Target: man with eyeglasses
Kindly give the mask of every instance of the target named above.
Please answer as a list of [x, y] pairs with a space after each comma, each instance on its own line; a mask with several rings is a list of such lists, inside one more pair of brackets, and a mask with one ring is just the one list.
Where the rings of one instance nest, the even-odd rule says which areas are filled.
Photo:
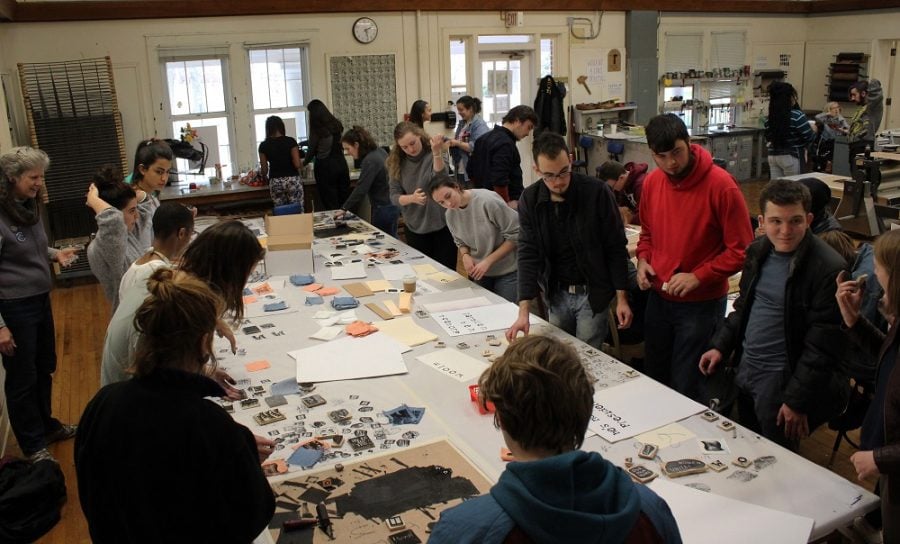
[[515, 208], [523, 191], [523, 178], [521, 166], [521, 159], [516, 143], [529, 135], [538, 121], [537, 115], [531, 107], [522, 105], [511, 108], [502, 119], [502, 124], [496, 126], [489, 132], [481, 137], [467, 164], [467, 173], [475, 188], [482, 188], [496, 191], [509, 206]]
[[747, 247], [753, 239], [748, 209], [740, 188], [728, 172], [714, 164], [709, 151], [691, 142], [684, 122], [672, 113], [653, 117], [646, 127], [647, 142], [658, 168], [650, 173], [644, 183], [639, 209], [642, 227], [636, 254], [638, 260], [637, 275], [638, 287], [650, 291], [645, 317], [645, 370], [649, 376], [702, 403], [708, 402], [696, 364], [706, 350], [717, 325], [723, 319], [729, 277], [742, 269]]
[[620, 329], [630, 326], [633, 316], [627, 299], [628, 275], [628, 255], [623, 224], [613, 193], [605, 183], [581, 174], [573, 173], [569, 151], [563, 136], [545, 131], [533, 143], [534, 168], [543, 181], [527, 187], [519, 200], [518, 281], [519, 315], [507, 332], [507, 338], [511, 341], [521, 332], [529, 334], [529, 303], [542, 293], [548, 306], [550, 323], [562, 329], [595, 348], [600, 348], [608, 332], [608, 310], [611, 300], [616, 297], [616, 315]]

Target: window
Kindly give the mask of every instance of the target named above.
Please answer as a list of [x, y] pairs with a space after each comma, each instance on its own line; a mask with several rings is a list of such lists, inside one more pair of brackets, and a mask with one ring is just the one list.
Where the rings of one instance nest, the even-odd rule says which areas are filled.
[[665, 38], [665, 72], [686, 72], [692, 69], [700, 69], [702, 66], [702, 52], [703, 38], [702, 34], [667, 34]]
[[729, 125], [734, 124], [736, 111], [735, 105], [736, 97], [739, 91], [735, 83], [730, 81], [709, 82], [707, 89], [710, 107], [709, 110], [708, 125]]
[[[231, 114], [226, 99], [226, 75], [223, 61], [225, 57], [208, 57], [206, 58], [190, 58], [166, 59], [164, 65], [168, 90], [169, 116], [172, 127], [172, 137], [178, 139], [188, 123], [195, 129], [201, 127], [215, 127], [215, 131], [200, 131], [207, 145], [212, 144], [204, 172], [194, 172], [205, 177], [215, 175], [215, 163], [221, 164], [223, 176], [228, 177], [232, 172], [232, 161], [230, 143]], [[186, 174], [198, 165], [189, 163], [184, 159], [176, 159], [177, 172]]]
[[466, 42], [465, 38], [459, 37], [450, 37], [450, 73], [451, 95], [454, 102], [468, 93], [467, 87], [466, 68]]
[[305, 47], [296, 46], [279, 48], [255, 48], [249, 50], [250, 72], [254, 126], [254, 151], [265, 138], [265, 121], [269, 116], [277, 115], [285, 122], [286, 134], [301, 141], [308, 138], [308, 126], [306, 106], [308, 96], [307, 69], [307, 51]]
[[548, 38], [542, 38], [540, 41], [540, 71], [541, 77], [548, 75], [553, 75], [553, 40]]
[[478, 35], [478, 44], [509, 44], [513, 43], [524, 44], [532, 42], [532, 36], [528, 35]]

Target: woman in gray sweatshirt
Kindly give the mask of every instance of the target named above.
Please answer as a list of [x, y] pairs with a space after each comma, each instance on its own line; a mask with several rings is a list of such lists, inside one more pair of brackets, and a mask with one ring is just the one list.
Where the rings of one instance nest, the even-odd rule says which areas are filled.
[[483, 189], [462, 189], [457, 181], [447, 178], [434, 181], [431, 191], [431, 197], [446, 210], [446, 221], [455, 243], [462, 255], [462, 262], [468, 276], [477, 283], [513, 303], [517, 302], [517, 272], [516, 247], [519, 230], [519, 215], [494, 191]]
[[390, 201], [400, 207], [405, 227], [405, 242], [451, 270], [456, 270], [457, 251], [444, 217], [445, 209], [428, 197], [433, 180], [449, 177], [448, 170], [442, 155], [443, 136], [439, 135], [429, 138], [422, 128], [410, 122], [401, 122], [394, 129], [395, 144], [392, 148], [386, 163], [389, 177]]
[[96, 234], [87, 249], [87, 253], [90, 269], [100, 283], [114, 313], [118, 305], [118, 290], [122, 276], [132, 263], [142, 255], [133, 244], [128, 244], [128, 234], [134, 227], [138, 220], [138, 201], [143, 199], [143, 191], [136, 191], [123, 182], [121, 173], [115, 166], [105, 165], [94, 174], [87, 194], [86, 205], [94, 211], [98, 227]]

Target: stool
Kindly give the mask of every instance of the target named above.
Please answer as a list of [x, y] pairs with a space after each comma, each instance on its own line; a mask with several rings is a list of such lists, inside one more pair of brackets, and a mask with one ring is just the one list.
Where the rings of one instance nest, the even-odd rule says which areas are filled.
[[583, 168], [585, 175], [588, 175], [588, 156], [589, 150], [594, 146], [594, 141], [592, 137], [585, 135], [579, 137], [578, 145], [582, 150], [582, 159], [573, 161], [572, 166], [573, 171], [578, 168]]
[[607, 150], [609, 154], [609, 158], [618, 162], [622, 162], [621, 157], [624, 153], [624, 142], [611, 140], [607, 144]]
[[299, 203], [291, 203], [289, 204], [279, 205], [274, 207], [273, 214], [277, 216], [284, 215], [301, 214], [301, 207]]

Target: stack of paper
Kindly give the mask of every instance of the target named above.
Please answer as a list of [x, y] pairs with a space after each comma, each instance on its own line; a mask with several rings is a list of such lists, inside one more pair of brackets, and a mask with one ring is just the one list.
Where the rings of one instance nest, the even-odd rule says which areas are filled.
[[402, 354], [409, 349], [381, 332], [358, 338], [345, 338], [287, 353], [297, 361], [297, 381], [301, 383], [306, 382], [323, 382], [374, 377], [406, 373], [407, 369]]

